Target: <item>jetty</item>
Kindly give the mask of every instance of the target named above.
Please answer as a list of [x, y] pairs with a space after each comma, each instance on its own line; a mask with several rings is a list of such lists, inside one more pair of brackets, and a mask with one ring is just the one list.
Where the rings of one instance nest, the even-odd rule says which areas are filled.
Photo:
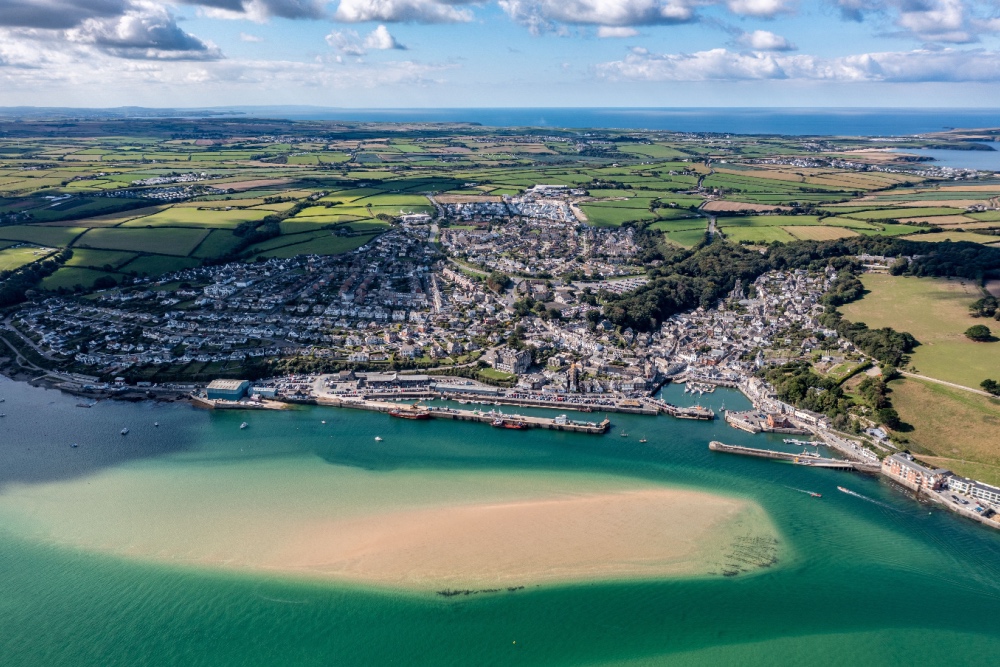
[[881, 469], [879, 465], [841, 459], [825, 458], [814, 454], [804, 453], [798, 454], [765, 449], [752, 448], [736, 445], [730, 445], [717, 441], [710, 441], [709, 450], [727, 453], [790, 462], [794, 464], [822, 468], [842, 469], [870, 473], [879, 473]]
[[[423, 406], [421, 409], [434, 419], [448, 419], [456, 421], [472, 421], [492, 425], [499, 420], [515, 422], [527, 429], [537, 428], [599, 435], [606, 433], [610, 427], [610, 420], [605, 417], [601, 422], [570, 420], [564, 415], [553, 418], [503, 413], [495, 409], [487, 412], [479, 410], [469, 410], [435, 406]], [[319, 397], [314, 402], [319, 405], [366, 410], [387, 413], [401, 410], [397, 403], [354, 398]]]
[[673, 417], [682, 419], [703, 420], [709, 421], [714, 420], [716, 415], [712, 409], [701, 406], [682, 407], [671, 404], [659, 399], [649, 397], [645, 399], [646, 404], [652, 406], [659, 413], [666, 414]]

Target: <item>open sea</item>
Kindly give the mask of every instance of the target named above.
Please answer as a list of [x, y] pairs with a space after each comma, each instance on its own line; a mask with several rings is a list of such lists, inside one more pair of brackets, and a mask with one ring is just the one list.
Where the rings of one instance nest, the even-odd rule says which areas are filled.
[[689, 108], [460, 108], [426, 109], [332, 109], [302, 107], [243, 107], [239, 110], [252, 116], [282, 117], [294, 120], [333, 120], [379, 122], [468, 122], [493, 127], [591, 128], [747, 134], [873, 136], [901, 136], [963, 128], [1000, 128], [1000, 109], [792, 108], [729, 108], [725, 107]]
[[[780, 444], [778, 437], [742, 433], [723, 424], [611, 414], [614, 430], [604, 437], [541, 431], [511, 432], [472, 423], [403, 421], [368, 412], [314, 407], [278, 412], [211, 412], [176, 404], [102, 402], [89, 409], [77, 408], [78, 398], [0, 379], [0, 532], [0, 665], [21, 666], [432, 665], [436, 667], [483, 665], [836, 665], [991, 664], [1000, 650], [1000, 534], [913, 499], [881, 479], [709, 452], [710, 439], [745, 445]], [[129, 525], [108, 522], [109, 516], [130, 516], [130, 522], [174, 520], [179, 540], [199, 539], [212, 512], [221, 506], [235, 516], [313, 510], [316, 487], [295, 480], [338, 471], [363, 471], [381, 481], [433, 479], [491, 479], [492, 474], [613, 475], [659, 485], [692, 488], [751, 499], [766, 510], [780, 534], [781, 558], [776, 565], [750, 575], [529, 587], [519, 591], [454, 598], [302, 580], [236, 570], [214, 570], [168, 559], [149, 560], [73, 546], [62, 536], [39, 529], [40, 516], [71, 510], [77, 524], [57, 529], [83, 539], [128, 540]], [[184, 497], [146, 510], [134, 481], [154, 479], [183, 481]], [[700, 399], [703, 404], [740, 410], [748, 405], [740, 394], [721, 389]], [[104, 485], [100, 504], [89, 494], [67, 495], [60, 489]], [[691, 404], [680, 386], [664, 389], [666, 400]], [[799, 490], [823, 493], [817, 500]], [[857, 495], [837, 492], [840, 484]]]

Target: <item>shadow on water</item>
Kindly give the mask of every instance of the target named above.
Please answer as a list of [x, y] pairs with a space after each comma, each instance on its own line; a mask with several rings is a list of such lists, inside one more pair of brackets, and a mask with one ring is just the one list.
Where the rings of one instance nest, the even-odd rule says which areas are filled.
[[[0, 376], [0, 414], [6, 415], [0, 419], [0, 489], [11, 483], [40, 483], [64, 480], [97, 473], [101, 470], [133, 461], [182, 452], [195, 445], [198, 437], [194, 426], [205, 417], [189, 407], [167, 403], [102, 401], [90, 408], [79, 408], [77, 404], [90, 402], [56, 390], [38, 388]], [[129, 428], [128, 435], [120, 435], [123, 428]]]

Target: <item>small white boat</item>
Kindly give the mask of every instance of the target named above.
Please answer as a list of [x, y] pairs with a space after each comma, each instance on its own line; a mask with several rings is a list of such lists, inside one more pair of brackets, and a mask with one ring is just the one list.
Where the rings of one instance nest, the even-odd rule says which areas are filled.
[[76, 443], [72, 443], [71, 446], [71, 448], [77, 448], [78, 446], [78, 444]]
[[159, 427], [160, 425], [158, 421], [156, 422], [154, 422], [154, 427]]
[[243, 429], [245, 429], [250, 425], [245, 421], [241, 423], [240, 427], [241, 431]]
[[322, 419], [321, 424], [325, 425], [327, 423], [326, 420], [323, 420]]
[[129, 429], [126, 427], [120, 431], [121, 436], [122, 435], [126, 435], [129, 433]]
[[376, 442], [382, 442], [383, 440], [384, 439], [379, 436], [376, 436], [375, 439]]

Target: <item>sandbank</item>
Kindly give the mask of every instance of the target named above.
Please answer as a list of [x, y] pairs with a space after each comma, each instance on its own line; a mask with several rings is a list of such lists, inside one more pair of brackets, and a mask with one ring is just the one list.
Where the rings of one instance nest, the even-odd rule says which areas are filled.
[[583, 581], [735, 575], [772, 565], [778, 552], [776, 533], [765, 511], [752, 501], [693, 489], [668, 487], [611, 475], [488, 471], [375, 473], [295, 459], [231, 465], [140, 465], [66, 482], [10, 487], [0, 497], [0, 520], [28, 538], [70, 548], [108, 553], [122, 557], [181, 565], [414, 590], [485, 589]]

